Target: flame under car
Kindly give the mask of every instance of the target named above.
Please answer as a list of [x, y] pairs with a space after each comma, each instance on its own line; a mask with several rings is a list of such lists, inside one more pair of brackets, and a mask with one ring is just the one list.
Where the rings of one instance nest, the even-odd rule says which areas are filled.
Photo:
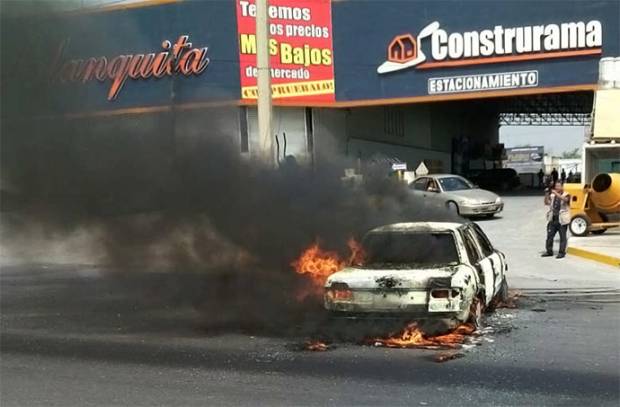
[[493, 247], [483, 231], [474, 223], [417, 222], [396, 224], [379, 227], [368, 232], [361, 243], [366, 254], [364, 264], [354, 264], [330, 276], [325, 282], [324, 307], [336, 317], [355, 318], [392, 318], [440, 322], [448, 329], [465, 322], [479, 324], [482, 311], [507, 296], [506, 266], [505, 256]]

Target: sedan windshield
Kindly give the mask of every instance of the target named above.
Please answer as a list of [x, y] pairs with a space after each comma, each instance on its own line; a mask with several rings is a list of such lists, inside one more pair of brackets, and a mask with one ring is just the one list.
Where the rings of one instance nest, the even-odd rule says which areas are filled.
[[439, 178], [438, 180], [441, 186], [444, 191], [453, 191], [471, 189], [474, 187], [470, 182], [463, 178], [459, 177], [446, 177], [444, 178]]
[[451, 233], [413, 232], [372, 232], [367, 235], [363, 241], [363, 246], [366, 252], [365, 267], [370, 268], [407, 268], [413, 266], [417, 267], [440, 266], [458, 264], [459, 260], [453, 236]]

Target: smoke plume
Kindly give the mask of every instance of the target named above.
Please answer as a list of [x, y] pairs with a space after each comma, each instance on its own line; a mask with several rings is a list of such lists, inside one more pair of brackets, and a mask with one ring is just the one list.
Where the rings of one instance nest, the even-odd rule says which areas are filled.
[[[148, 292], [181, 304], [190, 303], [205, 313], [208, 326], [233, 327], [284, 326], [307, 319], [307, 309], [317, 309], [317, 303], [297, 304], [293, 293], [308, 282], [292, 271], [291, 264], [304, 248], [318, 240], [323, 247], [346, 253], [346, 241], [382, 224], [404, 221], [455, 219], [453, 215], [413, 198], [403, 185], [382, 177], [369, 177], [361, 188], [351, 188], [340, 180], [349, 161], [335, 152], [310, 166], [294, 165], [274, 169], [241, 154], [230, 133], [230, 124], [224, 119], [237, 115], [235, 106], [188, 112], [173, 110], [144, 116], [92, 117], [72, 118], [62, 114], [49, 115], [49, 104], [60, 104], [59, 95], [51, 91], [38, 67], [45, 64], [50, 43], [44, 38], [46, 20], [39, 14], [40, 30], [26, 30], [14, 21], [2, 23], [2, 225], [3, 257], [20, 257], [23, 262], [51, 262], [53, 253], [69, 252], [68, 260], [90, 262], [106, 266], [116, 278], [133, 273], [167, 273], [149, 283]], [[136, 295], [145, 294], [138, 287]]]

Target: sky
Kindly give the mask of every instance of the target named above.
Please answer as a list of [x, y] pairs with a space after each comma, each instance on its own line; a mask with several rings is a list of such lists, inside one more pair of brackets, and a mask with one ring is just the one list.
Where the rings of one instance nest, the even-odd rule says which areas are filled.
[[527, 145], [536, 146], [544, 146], [545, 153], [556, 156], [560, 156], [563, 152], [572, 150], [583, 145], [585, 138], [585, 130], [583, 126], [500, 126], [500, 143], [504, 143], [505, 148], [515, 147]]

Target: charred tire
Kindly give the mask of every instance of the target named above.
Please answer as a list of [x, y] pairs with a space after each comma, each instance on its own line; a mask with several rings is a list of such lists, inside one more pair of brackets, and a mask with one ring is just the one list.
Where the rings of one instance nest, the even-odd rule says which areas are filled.
[[483, 309], [483, 301], [479, 298], [475, 298], [470, 307], [469, 317], [468, 318], [467, 323], [473, 324], [475, 327], [477, 329], [482, 327]]
[[570, 231], [572, 235], [577, 236], [587, 236], [589, 232], [590, 225], [591, 223], [589, 218], [585, 215], [575, 215], [571, 220], [569, 226]]
[[446, 208], [452, 213], [459, 215], [460, 213], [458, 205], [453, 201], [450, 201], [446, 202]]
[[507, 280], [504, 276], [504, 278], [501, 285], [500, 290], [496, 297], [498, 300], [504, 302], [508, 300], [508, 287]]
[[508, 299], [508, 286], [506, 278], [504, 277], [499, 290], [498, 292], [493, 299], [486, 311], [491, 312], [495, 310], [498, 304], [500, 304], [507, 301]]

